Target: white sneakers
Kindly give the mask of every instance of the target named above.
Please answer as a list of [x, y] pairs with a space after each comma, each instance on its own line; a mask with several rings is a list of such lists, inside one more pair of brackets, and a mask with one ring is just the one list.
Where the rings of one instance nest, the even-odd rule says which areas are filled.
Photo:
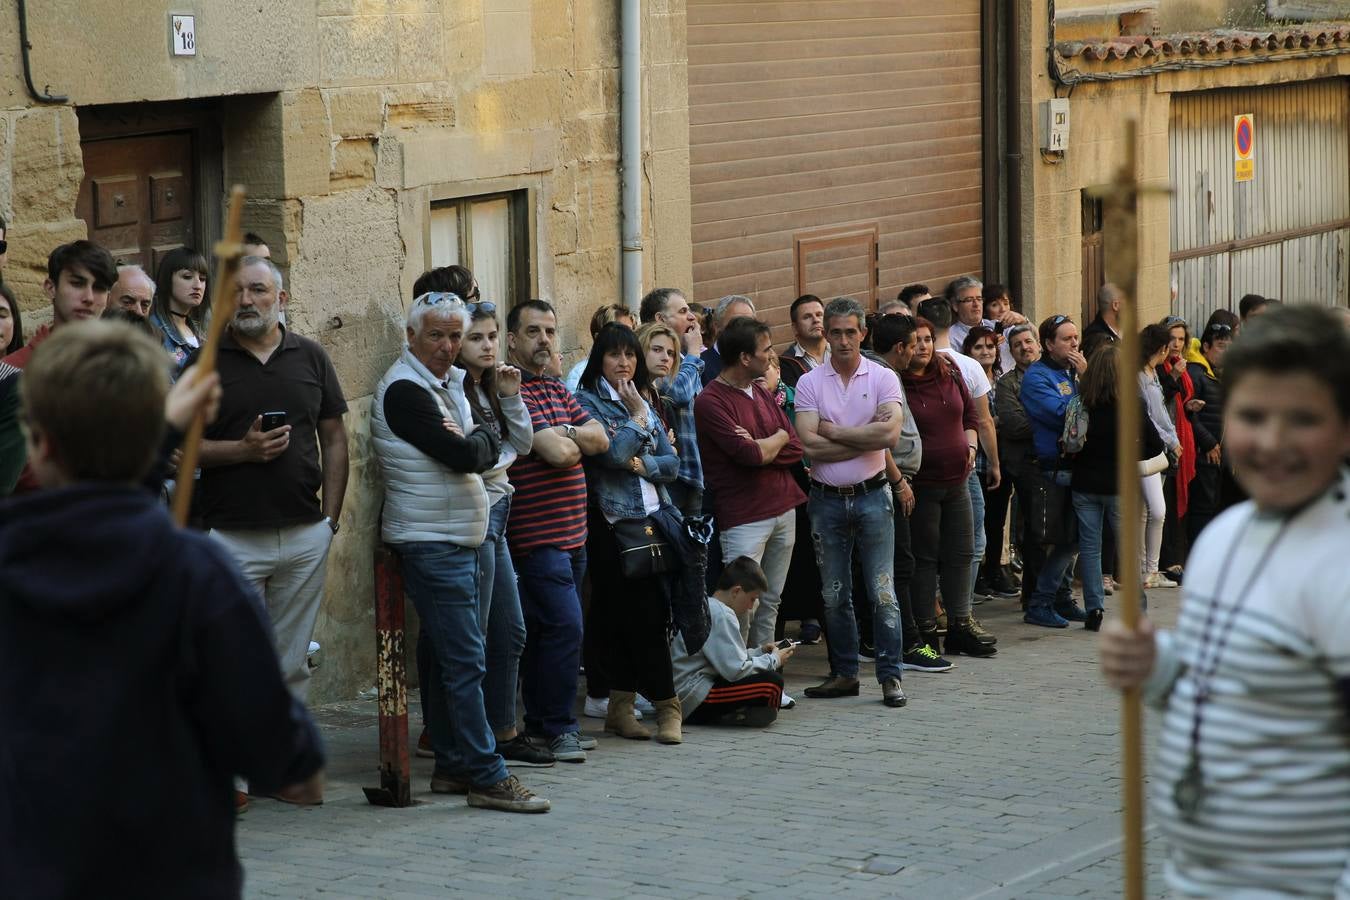
[[796, 704], [794, 699], [789, 696], [786, 692], [781, 693], [780, 705], [780, 709], [790, 709], [794, 708]]

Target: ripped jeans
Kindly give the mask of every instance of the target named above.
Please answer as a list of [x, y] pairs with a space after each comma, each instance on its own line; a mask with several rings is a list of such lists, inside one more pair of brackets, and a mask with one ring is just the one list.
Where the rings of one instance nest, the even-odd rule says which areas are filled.
[[851, 558], [856, 546], [863, 577], [873, 608], [876, 677], [879, 683], [889, 678], [901, 679], [902, 624], [894, 582], [894, 502], [888, 487], [844, 497], [812, 485], [807, 502], [814, 548], [821, 579], [831, 674], [856, 678], [859, 672], [859, 638], [851, 598], [852, 581]]

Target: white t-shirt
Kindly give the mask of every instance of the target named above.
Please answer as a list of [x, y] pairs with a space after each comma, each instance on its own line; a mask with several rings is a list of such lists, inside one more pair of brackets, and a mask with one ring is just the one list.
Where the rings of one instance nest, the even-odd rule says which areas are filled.
[[952, 349], [941, 349], [937, 352], [944, 353], [958, 368], [972, 398], [977, 399], [990, 393], [991, 386], [982, 366], [974, 359]]

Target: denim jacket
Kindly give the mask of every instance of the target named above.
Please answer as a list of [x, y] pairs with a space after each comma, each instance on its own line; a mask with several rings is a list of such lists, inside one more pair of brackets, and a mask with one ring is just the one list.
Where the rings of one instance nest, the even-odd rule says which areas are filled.
[[663, 504], [670, 502], [663, 484], [677, 480], [679, 461], [666, 435], [664, 424], [648, 404], [646, 431], [640, 429], [621, 402], [610, 398], [604, 384], [597, 382], [597, 390], [580, 387], [577, 393], [578, 402], [593, 418], [604, 425], [611, 444], [604, 453], [583, 457], [590, 500], [607, 518], [644, 518], [647, 514], [641, 490], [641, 477], [632, 471], [630, 460], [635, 456], [640, 458]]
[[176, 381], [183, 369], [188, 359], [197, 349], [180, 335], [176, 327], [162, 319], [157, 312], [152, 311], [150, 318], [151, 324], [158, 330], [162, 345], [171, 358], [171, 379]]

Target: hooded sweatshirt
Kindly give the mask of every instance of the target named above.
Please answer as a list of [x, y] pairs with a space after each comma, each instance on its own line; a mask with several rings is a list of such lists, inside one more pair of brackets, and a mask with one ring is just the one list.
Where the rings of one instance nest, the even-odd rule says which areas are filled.
[[222, 549], [205, 536], [177, 529], [149, 493], [132, 486], [78, 485], [35, 493], [0, 505], [0, 814], [0, 894], [25, 897], [110, 896], [219, 898], [240, 896], [241, 872], [234, 849], [233, 776], [245, 776], [253, 790], [264, 793], [308, 779], [323, 763], [317, 732], [305, 712], [286, 690], [261, 606]]

